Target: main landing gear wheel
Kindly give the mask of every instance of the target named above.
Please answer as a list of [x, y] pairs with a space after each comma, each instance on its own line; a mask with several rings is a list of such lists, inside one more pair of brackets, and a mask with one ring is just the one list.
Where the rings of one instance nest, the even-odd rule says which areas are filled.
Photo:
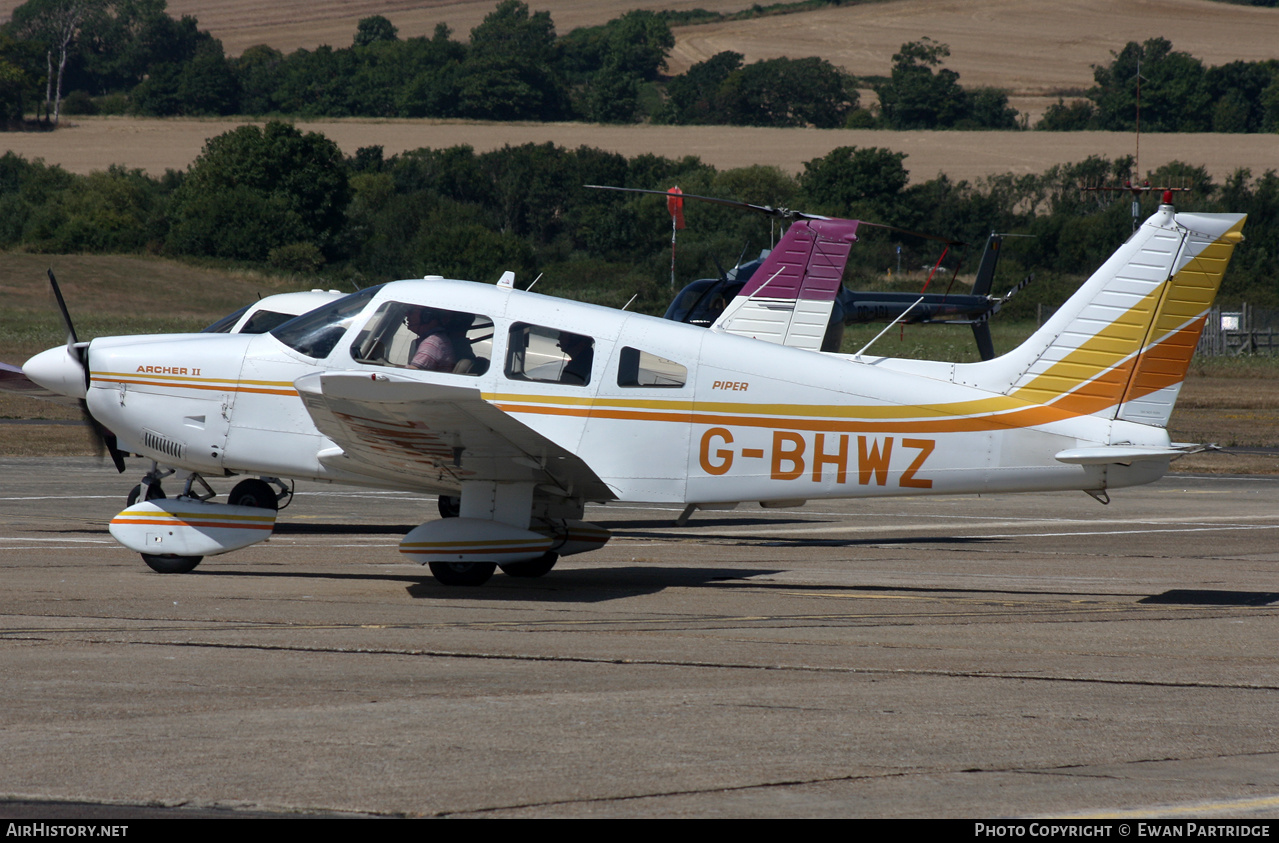
[[430, 562], [429, 567], [432, 574], [438, 582], [444, 585], [453, 586], [480, 586], [489, 580], [495, 571], [496, 567], [495, 563], [487, 562]]
[[510, 563], [500, 566], [504, 574], [514, 577], [531, 578], [541, 577], [550, 572], [558, 560], [558, 555], [553, 552], [547, 552], [536, 559], [526, 561]]
[[[147, 491], [146, 500], [162, 499], [166, 499], [166, 494], [158, 483], [147, 486]], [[133, 487], [128, 494], [126, 501], [126, 506], [132, 506], [138, 502], [144, 484], [140, 484]]]
[[274, 490], [268, 483], [259, 479], [247, 479], [237, 484], [228, 495], [227, 503], [231, 505], [254, 507], [278, 511], [279, 502]]
[[460, 497], [456, 496], [440, 495], [438, 498], [438, 507], [439, 513], [442, 518], [452, 518], [460, 516]]
[[188, 573], [195, 569], [202, 560], [201, 556], [188, 557], [172, 555], [163, 555], [141, 554], [143, 560], [153, 571], [163, 574], [181, 574]]

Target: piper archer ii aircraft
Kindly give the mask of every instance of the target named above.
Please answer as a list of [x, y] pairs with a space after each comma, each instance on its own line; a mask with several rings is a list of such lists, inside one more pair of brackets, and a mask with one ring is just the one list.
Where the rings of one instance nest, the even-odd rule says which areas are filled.
[[835, 286], [825, 255], [852, 245], [855, 222], [798, 220], [711, 329], [519, 291], [508, 272], [496, 286], [433, 277], [388, 283], [342, 298], [261, 335], [208, 334], [169, 339], [114, 337], [49, 349], [26, 362], [25, 374], [46, 388], [85, 400], [95, 420], [116, 433], [121, 447], [188, 476], [181, 497], [137, 502], [111, 519], [111, 533], [159, 572], [190, 572], [202, 558], [266, 540], [276, 521], [272, 491], [215, 504], [205, 478], [245, 474], [296, 478], [460, 496], [460, 516], [427, 521], [407, 534], [398, 549], [447, 585], [479, 585], [499, 567], [510, 576], [541, 576], [562, 556], [600, 548], [610, 534], [582, 520], [587, 502], [646, 501], [715, 509], [755, 500], [768, 507], [797, 505], [809, 499], [896, 495], [1082, 490], [1105, 502], [1109, 489], [1154, 481], [1194, 446], [1172, 443], [1165, 428], [1209, 308], [1243, 227], [1244, 215], [1179, 213], [1166, 202], [1025, 344], [994, 360], [964, 365], [818, 352]]

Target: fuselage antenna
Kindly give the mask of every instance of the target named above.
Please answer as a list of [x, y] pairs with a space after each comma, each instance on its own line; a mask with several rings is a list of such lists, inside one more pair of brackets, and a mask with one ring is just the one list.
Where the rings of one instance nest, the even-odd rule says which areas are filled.
[[906, 317], [909, 313], [912, 310], [924, 300], [924, 296], [920, 296], [916, 301], [907, 308], [895, 319], [887, 325], [870, 341], [852, 356], [856, 359], [860, 359], [863, 353], [890, 329], [895, 325]]

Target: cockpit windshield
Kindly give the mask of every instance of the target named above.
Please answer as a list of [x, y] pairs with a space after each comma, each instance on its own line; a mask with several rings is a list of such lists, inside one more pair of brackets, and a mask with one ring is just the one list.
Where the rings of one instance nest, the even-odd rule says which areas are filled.
[[289, 321], [272, 331], [272, 336], [299, 353], [318, 359], [327, 357], [350, 326], [353, 320], [380, 290], [381, 286], [369, 288], [330, 303]]
[[219, 319], [202, 330], [203, 333], [230, 333], [232, 329], [239, 320], [249, 309], [253, 305], [247, 305]]

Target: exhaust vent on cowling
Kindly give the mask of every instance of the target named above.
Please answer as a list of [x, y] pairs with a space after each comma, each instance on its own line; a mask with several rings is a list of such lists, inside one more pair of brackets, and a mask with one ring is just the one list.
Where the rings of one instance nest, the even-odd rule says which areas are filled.
[[185, 444], [164, 435], [148, 429], [143, 430], [142, 444], [144, 448], [159, 452], [175, 459], [181, 460], [185, 452]]

